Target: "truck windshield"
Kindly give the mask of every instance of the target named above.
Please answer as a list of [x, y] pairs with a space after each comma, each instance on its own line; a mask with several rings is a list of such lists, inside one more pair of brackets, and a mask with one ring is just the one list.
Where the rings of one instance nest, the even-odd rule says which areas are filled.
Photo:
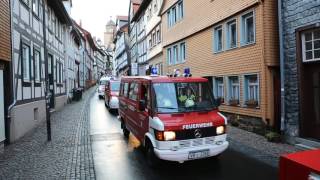
[[100, 85], [106, 85], [107, 81], [108, 80], [100, 80]]
[[155, 105], [158, 113], [177, 113], [181, 112], [202, 111], [209, 111], [216, 108], [214, 101], [213, 96], [209, 88], [208, 83], [204, 82], [192, 82], [188, 83], [154, 83], [153, 86], [155, 97]]
[[120, 82], [111, 82], [111, 91], [119, 91], [120, 87]]

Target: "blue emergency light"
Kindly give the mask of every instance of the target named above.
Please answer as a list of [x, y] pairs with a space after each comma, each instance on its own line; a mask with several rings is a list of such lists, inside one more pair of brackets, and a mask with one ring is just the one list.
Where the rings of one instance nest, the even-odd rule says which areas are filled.
[[155, 76], [158, 75], [158, 71], [156, 67], [152, 67], [151, 70], [151, 76]]
[[184, 71], [184, 77], [191, 77], [192, 75], [190, 72], [190, 68], [185, 68]]

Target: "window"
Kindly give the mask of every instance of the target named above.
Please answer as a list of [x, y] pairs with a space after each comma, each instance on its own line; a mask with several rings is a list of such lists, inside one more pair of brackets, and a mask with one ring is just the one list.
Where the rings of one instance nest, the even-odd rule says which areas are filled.
[[178, 20], [184, 19], [183, 18], [184, 14], [183, 7], [183, 1], [180, 1], [178, 4]]
[[128, 97], [128, 90], [129, 84], [128, 83], [124, 83], [123, 87], [122, 96], [127, 97]]
[[168, 27], [171, 27], [172, 26], [171, 17], [171, 12], [172, 11], [168, 10], [167, 15], [167, 23]]
[[258, 106], [259, 98], [259, 87], [258, 76], [256, 75], [248, 75], [246, 76], [245, 77], [245, 96], [246, 102], [245, 102], [247, 106], [251, 106], [255, 107]]
[[172, 26], [173, 25], [177, 22], [177, 16], [176, 7], [173, 7], [171, 10]]
[[222, 26], [219, 26], [215, 28], [214, 31], [214, 50], [215, 52], [219, 52], [222, 51], [223, 47], [222, 40]]
[[224, 84], [223, 77], [218, 77], [216, 78], [215, 79], [215, 90], [214, 88], [215, 96], [220, 99], [221, 99], [222, 104], [224, 101]]
[[36, 82], [40, 82], [41, 66], [40, 55], [40, 51], [36, 50], [34, 50], [34, 78]]
[[173, 64], [172, 61], [172, 59], [171, 48], [168, 48], [167, 51], [167, 61], [169, 65]]
[[161, 41], [160, 26], [156, 33], [157, 35], [157, 42], [160, 43]]
[[186, 60], [186, 50], [185, 43], [181, 43], [180, 46], [180, 61], [183, 62]]
[[30, 81], [30, 47], [28, 45], [24, 44], [22, 44], [22, 54], [21, 58], [22, 58], [23, 76], [23, 79], [26, 81]]
[[152, 47], [152, 40], [150, 36], [149, 43], [149, 49], [153, 48]]
[[152, 33], [152, 37], [153, 45], [155, 46], [157, 44], [156, 37], [156, 33]]
[[173, 61], [174, 65], [176, 63], [178, 63], [178, 46], [176, 45], [174, 46], [173, 47]]
[[184, 14], [183, 7], [183, 1], [180, 1], [180, 2], [172, 7], [172, 8], [168, 10], [167, 15], [168, 26], [169, 28], [176, 24], [179, 20], [183, 19]]
[[240, 91], [239, 78], [237, 77], [229, 77], [229, 104], [232, 105], [238, 105], [239, 103], [240, 95]]
[[129, 99], [136, 101], [137, 101], [138, 93], [138, 84], [136, 83], [131, 83], [130, 86], [129, 95]]
[[236, 20], [234, 20], [232, 21], [227, 23], [227, 47], [228, 49], [233, 48], [235, 48], [237, 45], [237, 31]]
[[302, 33], [302, 44], [303, 60], [304, 62], [313, 61], [319, 61], [320, 59], [320, 29], [317, 29], [315, 30]]
[[153, 8], [155, 13], [156, 13], [158, 9], [157, 5], [157, 1], [154, 1], [154, 8]]
[[247, 44], [254, 43], [255, 39], [255, 26], [254, 19], [254, 15], [253, 11], [242, 16], [242, 29], [241, 27], [242, 31], [241, 41], [243, 45]]
[[33, 7], [32, 5], [33, 13], [37, 16], [39, 16], [39, 0], [33, 0]]

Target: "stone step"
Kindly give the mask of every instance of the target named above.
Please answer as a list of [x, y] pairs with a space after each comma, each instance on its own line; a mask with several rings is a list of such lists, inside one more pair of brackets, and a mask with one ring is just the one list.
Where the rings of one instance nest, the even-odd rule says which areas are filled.
[[315, 150], [316, 148], [306, 145], [302, 144], [295, 144], [295, 147], [300, 150], [302, 151], [307, 150]]
[[310, 149], [315, 149], [320, 148], [320, 142], [311, 140], [309, 139], [300, 138], [296, 138], [296, 143], [297, 141], [296, 145], [299, 149], [299, 147]]

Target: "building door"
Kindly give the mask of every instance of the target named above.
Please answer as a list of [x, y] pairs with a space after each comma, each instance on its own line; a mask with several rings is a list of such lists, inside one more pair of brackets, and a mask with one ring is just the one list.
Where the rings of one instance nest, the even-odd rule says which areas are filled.
[[320, 140], [320, 64], [307, 64], [309, 65], [304, 65], [303, 70], [304, 77], [301, 77], [301, 81], [304, 81], [304, 83], [300, 83], [303, 85], [301, 94], [301, 98], [302, 102], [301, 107], [302, 112], [301, 113], [302, 122], [301, 126], [302, 134], [304, 137], [309, 138]]
[[3, 142], [5, 139], [5, 123], [4, 118], [5, 120], [4, 109], [4, 92], [3, 75], [3, 71], [4, 70], [0, 69], [0, 142]]
[[48, 68], [49, 84], [50, 100], [50, 108], [54, 109], [54, 66], [53, 57], [50, 53], [48, 56]]

